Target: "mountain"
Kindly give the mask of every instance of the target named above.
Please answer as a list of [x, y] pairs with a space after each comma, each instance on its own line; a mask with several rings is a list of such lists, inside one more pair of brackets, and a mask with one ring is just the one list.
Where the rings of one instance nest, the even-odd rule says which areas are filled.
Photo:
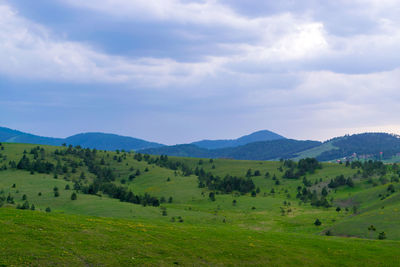
[[75, 145], [73, 146], [79, 145], [83, 147], [100, 149], [103, 150], [112, 150], [123, 149], [127, 151], [143, 149], [150, 148], [162, 147], [164, 145], [135, 138], [117, 135], [113, 134], [99, 133], [81, 133], [64, 139], [64, 143]]
[[30, 134], [7, 128], [3, 127], [0, 127], [0, 142], [21, 143], [41, 144], [42, 145], [60, 145], [63, 143], [63, 139], [59, 138], [44, 137]]
[[159, 148], [146, 149], [138, 152], [149, 154], [162, 155], [188, 157], [211, 158], [226, 158], [246, 160], [269, 160], [281, 158], [288, 158], [295, 157], [300, 152], [321, 145], [321, 143], [316, 141], [301, 141], [289, 139], [281, 139], [272, 141], [254, 142], [241, 146], [217, 149], [210, 149], [200, 148], [192, 144], [186, 145], [167, 146]]
[[65, 138], [59, 138], [43, 137], [22, 132], [3, 127], [0, 127], [0, 142], [20, 143], [24, 143], [48, 145], [62, 145], [63, 143], [70, 144], [75, 146], [79, 145], [85, 148], [94, 148], [102, 150], [112, 150], [123, 149], [128, 151], [131, 150], [136, 150], [149, 148], [162, 147], [164, 145], [135, 138], [117, 135], [116, 134], [96, 133], [84, 133]]
[[242, 146], [230, 148], [226, 148], [218, 150], [221, 157], [243, 160], [272, 160], [282, 158], [286, 159], [295, 157], [299, 152], [316, 147], [321, 145], [321, 142], [315, 141], [302, 141], [290, 139], [281, 139], [277, 140], [268, 141], [260, 142], [255, 142], [247, 144]]
[[396, 135], [384, 133], [364, 133], [362, 134], [347, 135], [342, 137], [337, 137], [326, 142], [332, 145], [333, 149], [323, 152], [317, 156], [317, 159], [323, 161], [332, 160], [347, 157], [352, 157], [360, 159], [381, 159], [388, 160], [400, 153], [400, 138]]
[[286, 138], [282, 136], [267, 130], [263, 130], [244, 136], [243, 136], [237, 139], [227, 140], [204, 140], [191, 143], [193, 145], [195, 145], [201, 148], [211, 149], [215, 149], [240, 146], [255, 142], [262, 141], [268, 141], [281, 139], [285, 139]]
[[58, 146], [64, 144], [102, 150], [134, 150], [149, 154], [204, 158], [227, 158], [247, 160], [269, 160], [283, 158], [290, 158], [296, 160], [308, 157], [314, 157], [321, 161], [328, 161], [346, 158], [396, 161], [400, 161], [400, 136], [384, 133], [368, 133], [349, 135], [334, 138], [323, 143], [315, 141], [301, 141], [289, 139], [269, 131], [260, 131], [232, 140], [205, 140], [182, 145], [168, 146], [136, 138], [104, 133], [82, 133], [65, 138], [56, 138], [39, 136], [3, 127], [0, 127], [0, 142], [37, 144]]
[[257, 142], [252, 142], [244, 145], [214, 149], [201, 148], [194, 144], [184, 145], [169, 146], [144, 150], [140, 152], [152, 154], [189, 157], [210, 158], [227, 158], [247, 160], [267, 160], [283, 158], [290, 158], [296, 160], [308, 157], [314, 157], [321, 161], [329, 161], [346, 158], [362, 160], [366, 159], [400, 161], [400, 138], [396, 135], [384, 133], [364, 133], [360, 134], [348, 135], [331, 139], [322, 143], [314, 141], [302, 141], [287, 139], [281, 139], [269, 141]]

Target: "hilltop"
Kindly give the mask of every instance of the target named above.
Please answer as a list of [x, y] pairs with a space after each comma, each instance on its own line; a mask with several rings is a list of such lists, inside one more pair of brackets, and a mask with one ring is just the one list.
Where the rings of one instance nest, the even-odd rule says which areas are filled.
[[204, 140], [190, 143], [197, 146], [201, 148], [210, 149], [216, 149], [232, 147], [242, 146], [250, 143], [264, 141], [268, 141], [281, 139], [285, 139], [285, 137], [270, 131], [266, 130], [261, 130], [263, 131], [258, 131], [248, 135], [246, 135], [236, 139], [218, 140]]

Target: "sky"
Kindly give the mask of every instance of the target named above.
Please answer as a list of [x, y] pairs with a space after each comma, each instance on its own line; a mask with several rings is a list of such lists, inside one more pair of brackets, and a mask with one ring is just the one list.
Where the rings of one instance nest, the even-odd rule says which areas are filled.
[[259, 130], [268, 129], [289, 138], [300, 139], [326, 140], [336, 136], [364, 132], [387, 132], [400, 134], [400, 0], [305, 0], [301, 1], [215, 0], [0, 0], [0, 125], [44, 136], [65, 137], [82, 132], [106, 132], [135, 137], [167, 144], [185, 143], [203, 139], [217, 139], [234, 138]]

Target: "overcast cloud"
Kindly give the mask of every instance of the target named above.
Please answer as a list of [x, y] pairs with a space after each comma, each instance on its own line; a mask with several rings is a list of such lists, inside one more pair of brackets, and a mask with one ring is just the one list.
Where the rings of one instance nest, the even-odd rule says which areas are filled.
[[384, 131], [400, 134], [400, 122], [396, 114], [400, 113], [400, 51], [400, 2], [392, 0], [319, 1], [315, 0], [298, 1], [214, 0], [205, 1], [173, 0], [39, 0], [28, 3], [23, 0], [0, 0], [0, 125], [44, 135], [63, 137], [80, 132], [97, 131], [116, 133], [171, 144], [188, 142], [200, 139], [233, 138], [258, 130], [267, 129], [291, 138], [325, 140], [338, 135], [368, 131]]

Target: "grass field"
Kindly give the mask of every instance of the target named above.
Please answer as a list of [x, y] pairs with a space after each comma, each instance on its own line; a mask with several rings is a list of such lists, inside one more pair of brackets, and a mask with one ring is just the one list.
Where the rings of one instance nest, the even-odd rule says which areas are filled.
[[[346, 177], [353, 177], [354, 187], [342, 186], [330, 190], [327, 197], [332, 205], [328, 208], [311, 206], [309, 202], [302, 202], [296, 196], [299, 187], [303, 187], [303, 179], [287, 179], [282, 177], [286, 169], [282, 162], [218, 160], [170, 157], [169, 161], [178, 161], [193, 169], [200, 168], [217, 176], [230, 175], [244, 177], [249, 170], [259, 171], [261, 175], [250, 177], [259, 191], [256, 195], [235, 193], [223, 194], [216, 192], [215, 201], [209, 199], [209, 188], [198, 188], [198, 178], [194, 175], [184, 176], [182, 171], [169, 169], [135, 159], [135, 153], [97, 151], [96, 161], [104, 160], [104, 166], [113, 170], [116, 185], [127, 187], [137, 194], [149, 194], [159, 198], [172, 199], [157, 207], [138, 205], [113, 199], [104, 194], [86, 194], [73, 189], [75, 181], [80, 181], [84, 184], [90, 184], [95, 178], [81, 158], [72, 155], [56, 156], [53, 151], [67, 148], [45, 146], [41, 156], [51, 163], [64, 165], [68, 167], [66, 172], [58, 175], [25, 171], [9, 167], [9, 161], [18, 162], [24, 154], [33, 160], [30, 150], [37, 146], [21, 144], [3, 144], [4, 149], [0, 151], [0, 167], [8, 166], [6, 170], [0, 170], [0, 197], [13, 196], [15, 204], [5, 203], [0, 210], [0, 266], [25, 265], [37, 265], [52, 266], [58, 263], [62, 265], [143, 265], [164, 266], [177, 264], [186, 266], [215, 265], [329, 266], [333, 265], [352, 266], [396, 266], [399, 261], [396, 251], [400, 244], [400, 231], [398, 227], [400, 220], [400, 184], [394, 180], [395, 172], [363, 178], [357, 168], [353, 169], [342, 164], [324, 163], [322, 169], [306, 174], [306, 179], [310, 181], [309, 189], [321, 196], [321, 190], [335, 177], [342, 174]], [[36, 211], [15, 209], [16, 205], [25, 203], [23, 198], [35, 206]], [[385, 231], [387, 240], [378, 240], [378, 234]], [[77, 200], [71, 200], [72, 192], [77, 192]], [[313, 225], [317, 218], [323, 223], [319, 226]], [[388, 188], [392, 183], [394, 190], [389, 195]], [[59, 196], [55, 197], [54, 187], [58, 187]], [[373, 224], [376, 231], [367, 230]], [[128, 179], [139, 170], [140, 174]], [[335, 236], [325, 236], [326, 231]], [[51, 213], [44, 212], [49, 206]]]
[[245, 230], [237, 227], [220, 226], [208, 227], [183, 224], [168, 224], [120, 219], [112, 219], [73, 215], [52, 214], [3, 208], [0, 212], [0, 222], [3, 226], [0, 230], [0, 265], [39, 265], [52, 266], [56, 265], [67, 266], [75, 265], [90, 266], [144, 265], [163, 266], [175, 265], [192, 266], [235, 265], [258, 266], [374, 266], [396, 266], [400, 259], [397, 253], [399, 242], [387, 241], [383, 242], [300, 234], [293, 234], [268, 231]]

